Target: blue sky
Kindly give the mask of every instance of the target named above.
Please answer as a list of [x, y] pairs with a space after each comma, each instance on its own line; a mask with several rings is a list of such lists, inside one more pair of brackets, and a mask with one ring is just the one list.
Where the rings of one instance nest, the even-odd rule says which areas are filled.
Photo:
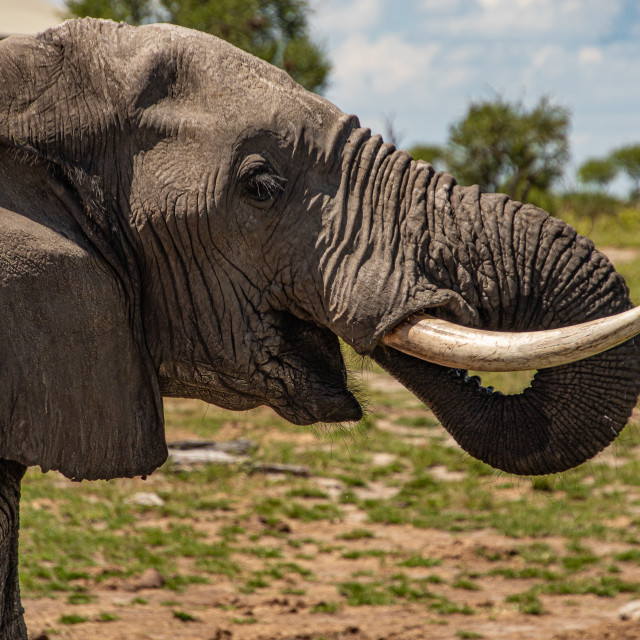
[[[640, 144], [640, 3], [636, 0], [392, 0], [312, 0], [315, 11], [312, 21], [313, 35], [325, 43], [334, 67], [326, 97], [348, 112], [357, 113], [363, 124], [384, 135], [386, 118], [391, 120], [404, 148], [419, 142], [440, 143], [446, 140], [449, 125], [464, 114], [470, 102], [499, 94], [510, 100], [521, 100], [529, 107], [545, 94], [572, 111], [571, 147], [573, 168], [589, 157], [603, 155], [616, 146], [632, 142]], [[574, 173], [569, 169], [565, 183], [572, 187]]]
[[[363, 125], [384, 134], [389, 119], [403, 148], [420, 142], [441, 143], [446, 140], [449, 125], [464, 114], [470, 102], [499, 94], [509, 100], [521, 100], [529, 107], [545, 95], [572, 111], [571, 149], [572, 159], [564, 186], [574, 186], [574, 169], [587, 158], [604, 155], [613, 148], [628, 143], [640, 143], [640, 0], [309, 0], [314, 12], [310, 22], [314, 38], [324, 43], [334, 67], [325, 96], [346, 112], [358, 114]], [[63, 0], [48, 0], [60, 6]]]

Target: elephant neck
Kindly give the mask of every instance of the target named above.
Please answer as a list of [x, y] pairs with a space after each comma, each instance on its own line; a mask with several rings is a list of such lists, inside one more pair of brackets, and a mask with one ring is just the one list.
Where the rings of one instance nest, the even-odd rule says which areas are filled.
[[56, 176], [50, 164], [35, 157], [0, 146], [0, 207], [23, 216], [75, 239], [80, 231], [73, 209], [78, 207], [64, 182]]

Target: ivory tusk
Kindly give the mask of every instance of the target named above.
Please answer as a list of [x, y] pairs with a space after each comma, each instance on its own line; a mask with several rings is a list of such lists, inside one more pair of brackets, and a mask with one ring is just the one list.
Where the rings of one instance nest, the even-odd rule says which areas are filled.
[[449, 367], [485, 371], [501, 372], [547, 368], [570, 363], [598, 354], [622, 343], [640, 333], [640, 306], [622, 313], [576, 325], [549, 330], [510, 333], [469, 328], [425, 315], [406, 320], [381, 338], [384, 344], [423, 360]]

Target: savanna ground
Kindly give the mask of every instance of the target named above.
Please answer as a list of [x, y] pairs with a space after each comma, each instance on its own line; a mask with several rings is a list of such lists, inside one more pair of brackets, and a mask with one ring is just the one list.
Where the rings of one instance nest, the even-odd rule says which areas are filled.
[[[241, 640], [245, 639], [356, 640], [419, 639], [640, 640], [640, 622], [621, 622], [616, 614], [621, 606], [640, 597], [640, 421], [634, 419], [615, 445], [590, 462], [568, 473], [532, 479], [502, 474], [466, 456], [444, 432], [431, 413], [409, 393], [375, 367], [355, 374], [370, 409], [367, 418], [351, 431], [310, 430], [291, 426], [266, 408], [236, 415], [195, 401], [167, 400], [167, 441], [201, 439], [222, 442], [246, 437], [255, 445], [244, 464], [180, 469], [170, 462], [146, 479], [72, 483], [57, 474], [29, 470], [23, 486], [21, 560], [23, 601], [31, 638]], [[628, 279], [637, 305], [640, 301], [640, 213], [634, 211], [616, 222], [593, 226], [592, 235]], [[256, 472], [254, 462], [305, 465], [309, 477]], [[515, 392], [528, 384], [527, 374], [483, 376], [484, 383]], [[137, 504], [140, 492], [156, 494], [155, 507]]]

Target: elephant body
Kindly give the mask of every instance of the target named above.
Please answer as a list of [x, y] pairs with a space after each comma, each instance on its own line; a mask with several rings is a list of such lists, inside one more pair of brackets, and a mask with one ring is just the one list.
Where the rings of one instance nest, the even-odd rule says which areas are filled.
[[582, 462], [611, 442], [625, 425], [640, 390], [638, 347], [635, 340], [584, 361], [539, 372], [530, 389], [514, 397], [489, 392], [461, 371], [427, 363], [384, 346], [383, 337], [406, 318], [425, 311], [467, 326], [516, 331], [565, 326], [629, 309], [628, 288], [606, 258], [571, 228], [537, 208], [464, 186], [360, 127], [358, 120], [298, 86], [283, 72], [211, 36], [168, 25], [138, 27], [88, 19], [67, 22], [36, 37], [11, 37], [0, 43], [0, 349], [4, 367], [0, 377], [0, 633], [3, 638], [26, 638], [16, 586], [19, 484], [26, 465], [56, 470], [76, 480], [151, 474], [166, 458], [161, 396], [194, 397], [237, 411], [265, 404], [294, 423], [357, 421], [363, 413], [349, 387], [338, 339], [371, 356], [432, 407], [444, 425], [467, 451], [499, 468], [523, 474], [556, 472]]

